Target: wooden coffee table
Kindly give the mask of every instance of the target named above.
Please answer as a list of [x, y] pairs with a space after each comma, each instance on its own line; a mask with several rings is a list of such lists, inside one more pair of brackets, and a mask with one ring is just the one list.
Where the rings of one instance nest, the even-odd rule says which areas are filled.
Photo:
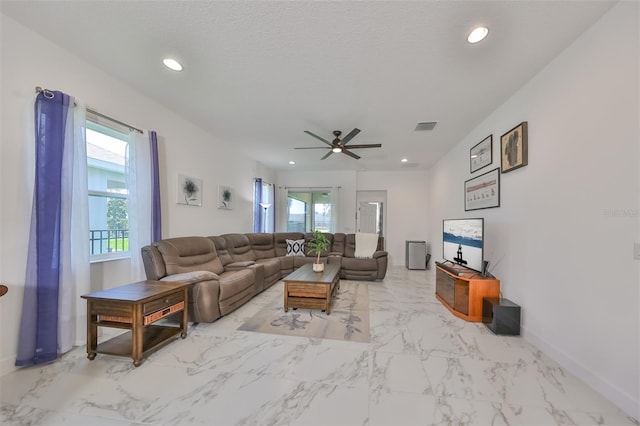
[[333, 264], [325, 264], [323, 272], [314, 272], [311, 264], [305, 264], [284, 278], [284, 309], [287, 313], [289, 307], [293, 308], [320, 309], [324, 311], [329, 315], [331, 311], [331, 304], [333, 295], [339, 287], [339, 276], [340, 266]]
[[[188, 283], [180, 282], [143, 281], [96, 292], [82, 296], [87, 302], [87, 357], [92, 361], [98, 353], [132, 357], [135, 368], [142, 363], [143, 354], [159, 346], [178, 334], [184, 339], [187, 335], [187, 327]], [[126, 329], [130, 331], [98, 344], [97, 327], [108, 327]], [[177, 313], [182, 313], [180, 326], [160, 325], [153, 323]]]

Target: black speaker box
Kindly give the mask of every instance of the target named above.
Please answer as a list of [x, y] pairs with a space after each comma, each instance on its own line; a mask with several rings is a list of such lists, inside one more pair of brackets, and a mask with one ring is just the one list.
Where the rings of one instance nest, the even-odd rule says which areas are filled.
[[495, 335], [520, 335], [520, 318], [521, 310], [520, 306], [504, 298], [483, 298], [483, 322]]

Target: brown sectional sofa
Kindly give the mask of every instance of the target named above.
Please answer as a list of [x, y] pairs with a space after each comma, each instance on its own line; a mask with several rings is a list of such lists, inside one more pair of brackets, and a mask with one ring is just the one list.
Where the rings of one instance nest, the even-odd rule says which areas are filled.
[[[287, 240], [307, 240], [313, 237], [311, 233], [288, 232], [284, 233], [236, 233], [207, 237], [181, 237], [162, 240], [141, 248], [147, 280], [186, 281], [191, 283], [189, 294], [189, 320], [195, 322], [211, 322], [231, 312], [305, 263], [313, 263], [318, 256], [305, 249], [305, 256], [287, 256]], [[355, 234], [326, 234], [332, 244], [331, 249], [321, 254], [321, 259], [326, 263], [333, 263], [341, 265], [340, 274], [341, 279], [362, 280], [379, 280], [385, 277], [387, 266], [387, 252], [382, 250], [383, 240], [379, 240], [378, 249], [371, 258], [355, 258]]]

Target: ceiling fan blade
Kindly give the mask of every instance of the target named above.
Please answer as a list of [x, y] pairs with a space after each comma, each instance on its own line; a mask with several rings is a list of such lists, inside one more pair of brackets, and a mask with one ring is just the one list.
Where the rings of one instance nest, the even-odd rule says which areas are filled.
[[330, 146], [332, 146], [332, 143], [319, 136], [316, 135], [309, 131], [304, 130], [306, 131], [303, 132], [311, 136], [316, 138], [317, 139]]
[[348, 149], [352, 149], [371, 148], [381, 148], [382, 145], [380, 144], [362, 144], [360, 145], [350, 145], [349, 144]]
[[345, 145], [354, 137], [361, 131], [357, 128], [355, 128], [341, 140], [342, 144]]
[[323, 160], [324, 160], [330, 156], [333, 152], [334, 151], [330, 150], [320, 159]]
[[325, 147], [319, 146], [317, 147], [294, 147], [294, 149], [326, 149], [324, 150], [328, 149]]
[[343, 148], [342, 153], [352, 157], [356, 159], [360, 159], [361, 157], [353, 153], [352, 153], [345, 149], [344, 150]]

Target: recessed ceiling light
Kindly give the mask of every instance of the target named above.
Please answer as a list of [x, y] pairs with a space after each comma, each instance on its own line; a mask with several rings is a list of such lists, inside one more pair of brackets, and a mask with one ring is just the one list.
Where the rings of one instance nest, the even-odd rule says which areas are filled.
[[407, 158], [403, 158], [402, 157], [401, 162], [405, 163], [409, 161], [408, 160]]
[[168, 68], [175, 71], [180, 71], [184, 68], [182, 66], [177, 60], [169, 58], [165, 58], [164, 60], [163, 58], [163, 64]]
[[468, 42], [473, 44], [482, 41], [487, 36], [489, 31], [487, 27], [481, 26], [479, 26], [472, 30], [468, 37]]
[[289, 161], [289, 164], [292, 165], [296, 164], [295, 161]]

